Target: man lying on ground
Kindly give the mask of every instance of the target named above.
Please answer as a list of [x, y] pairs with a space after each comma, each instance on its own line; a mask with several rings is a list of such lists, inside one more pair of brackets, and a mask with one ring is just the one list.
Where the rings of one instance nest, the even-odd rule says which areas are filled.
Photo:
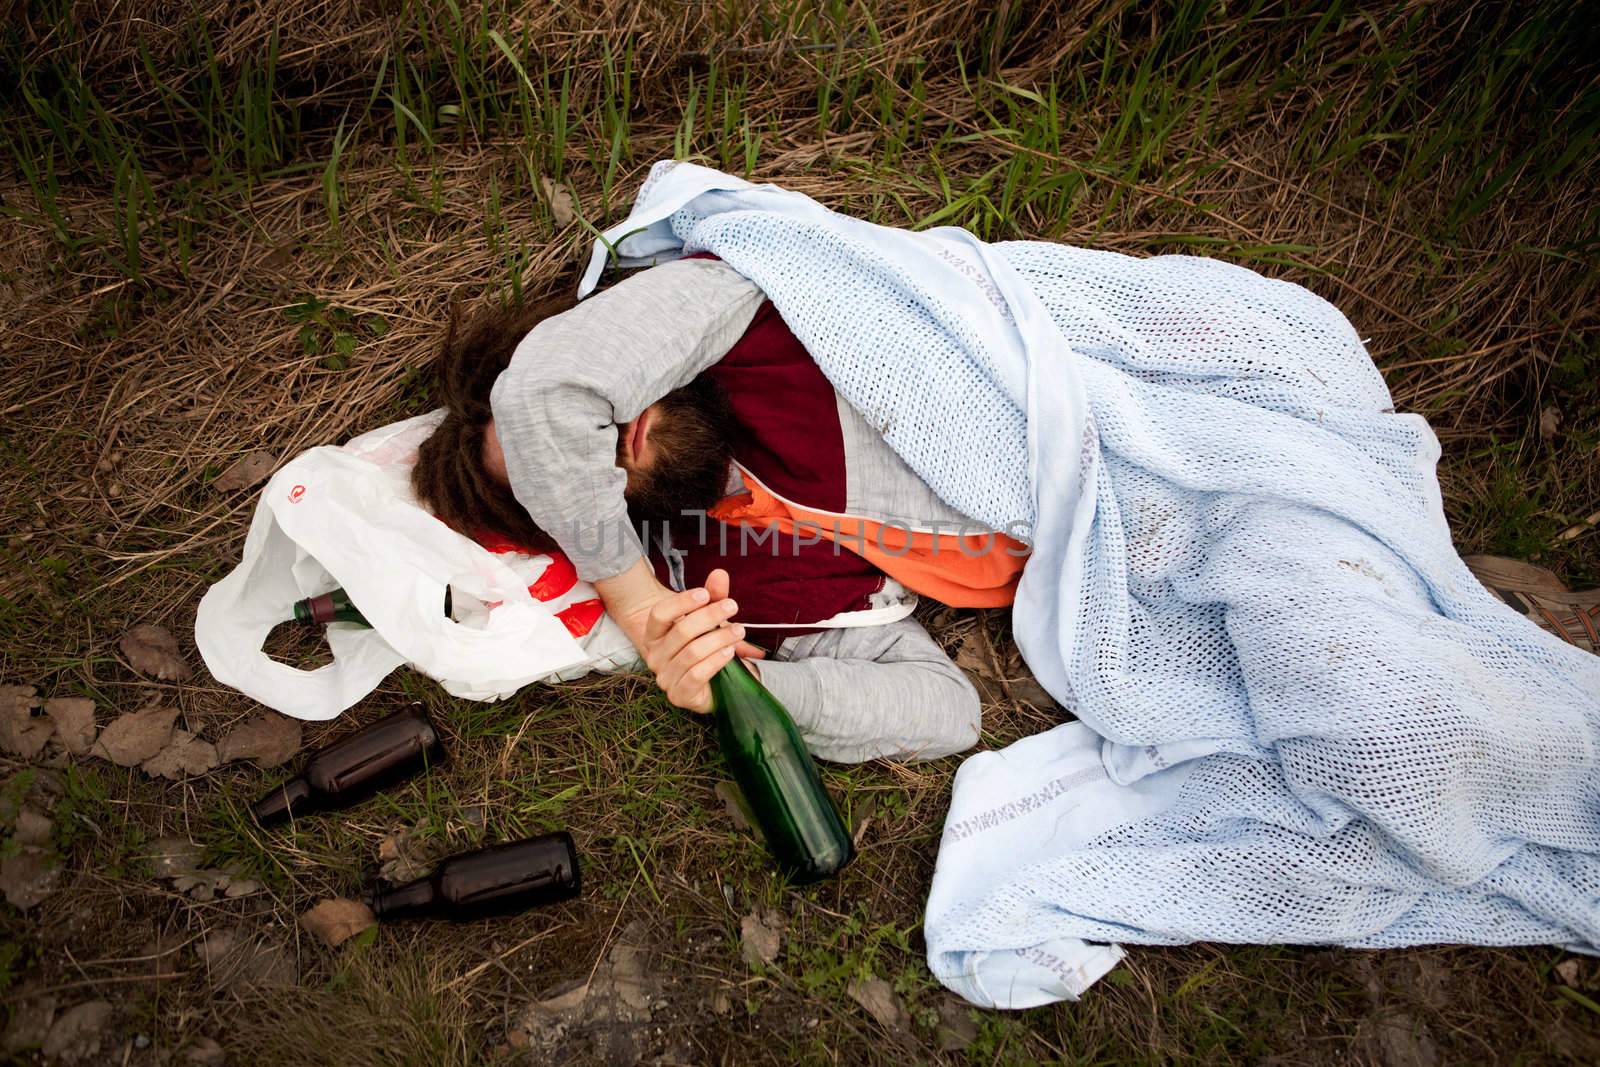
[[[452, 527], [539, 550], [560, 549], [596, 587], [675, 705], [708, 711], [710, 678], [737, 650], [790, 710], [818, 756], [833, 760], [938, 757], [976, 743], [981, 713], [973, 687], [908, 613], [907, 589], [956, 607], [1010, 605], [1027, 552], [1019, 542], [961, 515], [944, 503], [834, 390], [757, 286], [716, 259], [700, 256], [649, 268], [577, 306], [560, 298], [526, 309], [490, 312], [451, 333], [438, 368], [448, 416], [422, 449], [414, 476], [417, 493]], [[1528, 565], [1474, 556], [1474, 569], [1513, 606], [1566, 639], [1594, 649], [1595, 595], [1520, 584]]]
[[413, 478], [419, 497], [454, 528], [538, 550], [560, 549], [596, 587], [674, 704], [698, 712], [710, 709], [709, 678], [738, 651], [789, 710], [815, 753], [824, 759], [931, 758], [967, 749], [977, 741], [981, 708], [972, 685], [910, 614], [911, 590], [955, 606], [1009, 605], [1026, 555], [1020, 544], [949, 509], [835, 392], [758, 287], [716, 259], [692, 258], [649, 268], [575, 307], [563, 299], [518, 311], [489, 313], [451, 332], [438, 367], [447, 417], [421, 450]]

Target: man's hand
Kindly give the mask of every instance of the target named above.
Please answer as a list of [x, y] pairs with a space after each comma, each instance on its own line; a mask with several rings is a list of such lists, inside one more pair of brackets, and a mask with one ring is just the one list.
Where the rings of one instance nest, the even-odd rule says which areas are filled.
[[609, 578], [597, 580], [593, 583], [608, 612], [627, 635], [634, 646], [643, 654], [646, 644], [645, 632], [650, 610], [656, 603], [674, 596], [673, 590], [658, 582], [649, 563], [641, 558], [626, 570]]
[[710, 679], [738, 653], [756, 659], [764, 653], [743, 641], [744, 627], [732, 621], [738, 605], [729, 596], [729, 575], [719, 568], [711, 572], [704, 587], [691, 589], [656, 600], [648, 611], [641, 654], [671, 703], [699, 714], [712, 710]]
[[[709, 677], [732, 657], [719, 650], [712, 653], [718, 659], [700, 681], [697, 692], [683, 690], [684, 678], [696, 664], [675, 665], [675, 659], [692, 652], [693, 641], [711, 637], [731, 645], [747, 660], [763, 658], [766, 652], [742, 640], [742, 629], [733, 637], [734, 627], [723, 627], [737, 607], [729, 598], [729, 576], [719, 568], [708, 575], [706, 587], [677, 593], [657, 581], [648, 563], [641, 560], [625, 572], [594, 583], [609, 613], [626, 633], [674, 704], [699, 712], [710, 711]], [[708, 623], [688, 638], [689, 629], [701, 623]], [[669, 678], [680, 687], [676, 691], [669, 683]], [[679, 695], [689, 698], [690, 702], [678, 699]]]

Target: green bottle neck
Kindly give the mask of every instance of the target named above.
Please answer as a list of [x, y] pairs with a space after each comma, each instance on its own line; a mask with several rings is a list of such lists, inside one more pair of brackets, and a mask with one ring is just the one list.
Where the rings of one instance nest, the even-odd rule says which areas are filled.
[[710, 686], [713, 700], [713, 712], [725, 713], [731, 700], [741, 697], [755, 698], [776, 703], [776, 698], [772, 696], [758, 680], [741, 658], [736, 656], [712, 677]]
[[295, 603], [293, 610], [295, 620], [304, 625], [316, 627], [336, 622], [350, 623], [370, 628], [370, 624], [352, 602], [341, 587], [331, 592], [303, 599]]
[[[341, 587], [331, 592], [298, 600], [293, 606], [293, 617], [296, 622], [309, 627], [319, 627], [335, 622], [349, 623], [368, 628], [372, 626]], [[455, 596], [451, 587], [446, 586], [442, 612], [448, 618], [454, 618]], [[465, 605], [483, 607], [469, 597], [461, 597]]]

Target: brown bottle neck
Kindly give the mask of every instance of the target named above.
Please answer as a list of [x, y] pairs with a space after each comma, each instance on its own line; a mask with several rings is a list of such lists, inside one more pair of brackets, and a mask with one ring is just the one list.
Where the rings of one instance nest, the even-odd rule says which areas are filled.
[[375, 916], [380, 919], [420, 916], [427, 913], [436, 900], [435, 889], [430, 879], [424, 878], [389, 889], [373, 891], [370, 897], [370, 906]]
[[313, 806], [314, 797], [312, 788], [304, 777], [296, 777], [275, 788], [251, 806], [251, 814], [259, 825], [266, 826], [309, 813]]

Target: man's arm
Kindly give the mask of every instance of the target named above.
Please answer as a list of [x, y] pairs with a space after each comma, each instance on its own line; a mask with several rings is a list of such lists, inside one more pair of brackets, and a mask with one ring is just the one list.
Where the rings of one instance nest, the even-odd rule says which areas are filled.
[[762, 661], [757, 668], [761, 681], [788, 709], [816, 757], [837, 762], [859, 762], [875, 758], [930, 759], [962, 751], [977, 743], [981, 722], [980, 700], [970, 681], [916, 621], [907, 619], [885, 625], [829, 630], [784, 641], [775, 657]]
[[605, 580], [623, 574], [644, 558], [638, 537], [627, 520], [624, 472], [616, 466], [617, 424], [631, 420], [649, 405], [718, 362], [741, 336], [765, 298], [758, 287], [718, 260], [695, 259], [670, 262], [640, 273], [537, 326], [519, 345], [508, 369], [495, 381], [490, 400], [512, 492], [536, 524], [558, 542], [585, 581]]
[[[859, 762], [875, 758], [909, 759], [934, 758], [962, 751], [976, 743], [981, 723], [980, 701], [972, 685], [919, 624], [909, 619], [885, 625], [832, 630], [787, 640], [778, 649], [784, 660], [766, 659], [750, 664], [764, 685], [787, 707], [815, 756], [838, 762]], [[678, 592], [663, 589], [639, 621], [640, 636], [635, 638], [647, 665], [672, 703], [701, 714], [714, 709], [708, 682], [744, 644], [725, 569], [712, 570], [704, 586]]]

